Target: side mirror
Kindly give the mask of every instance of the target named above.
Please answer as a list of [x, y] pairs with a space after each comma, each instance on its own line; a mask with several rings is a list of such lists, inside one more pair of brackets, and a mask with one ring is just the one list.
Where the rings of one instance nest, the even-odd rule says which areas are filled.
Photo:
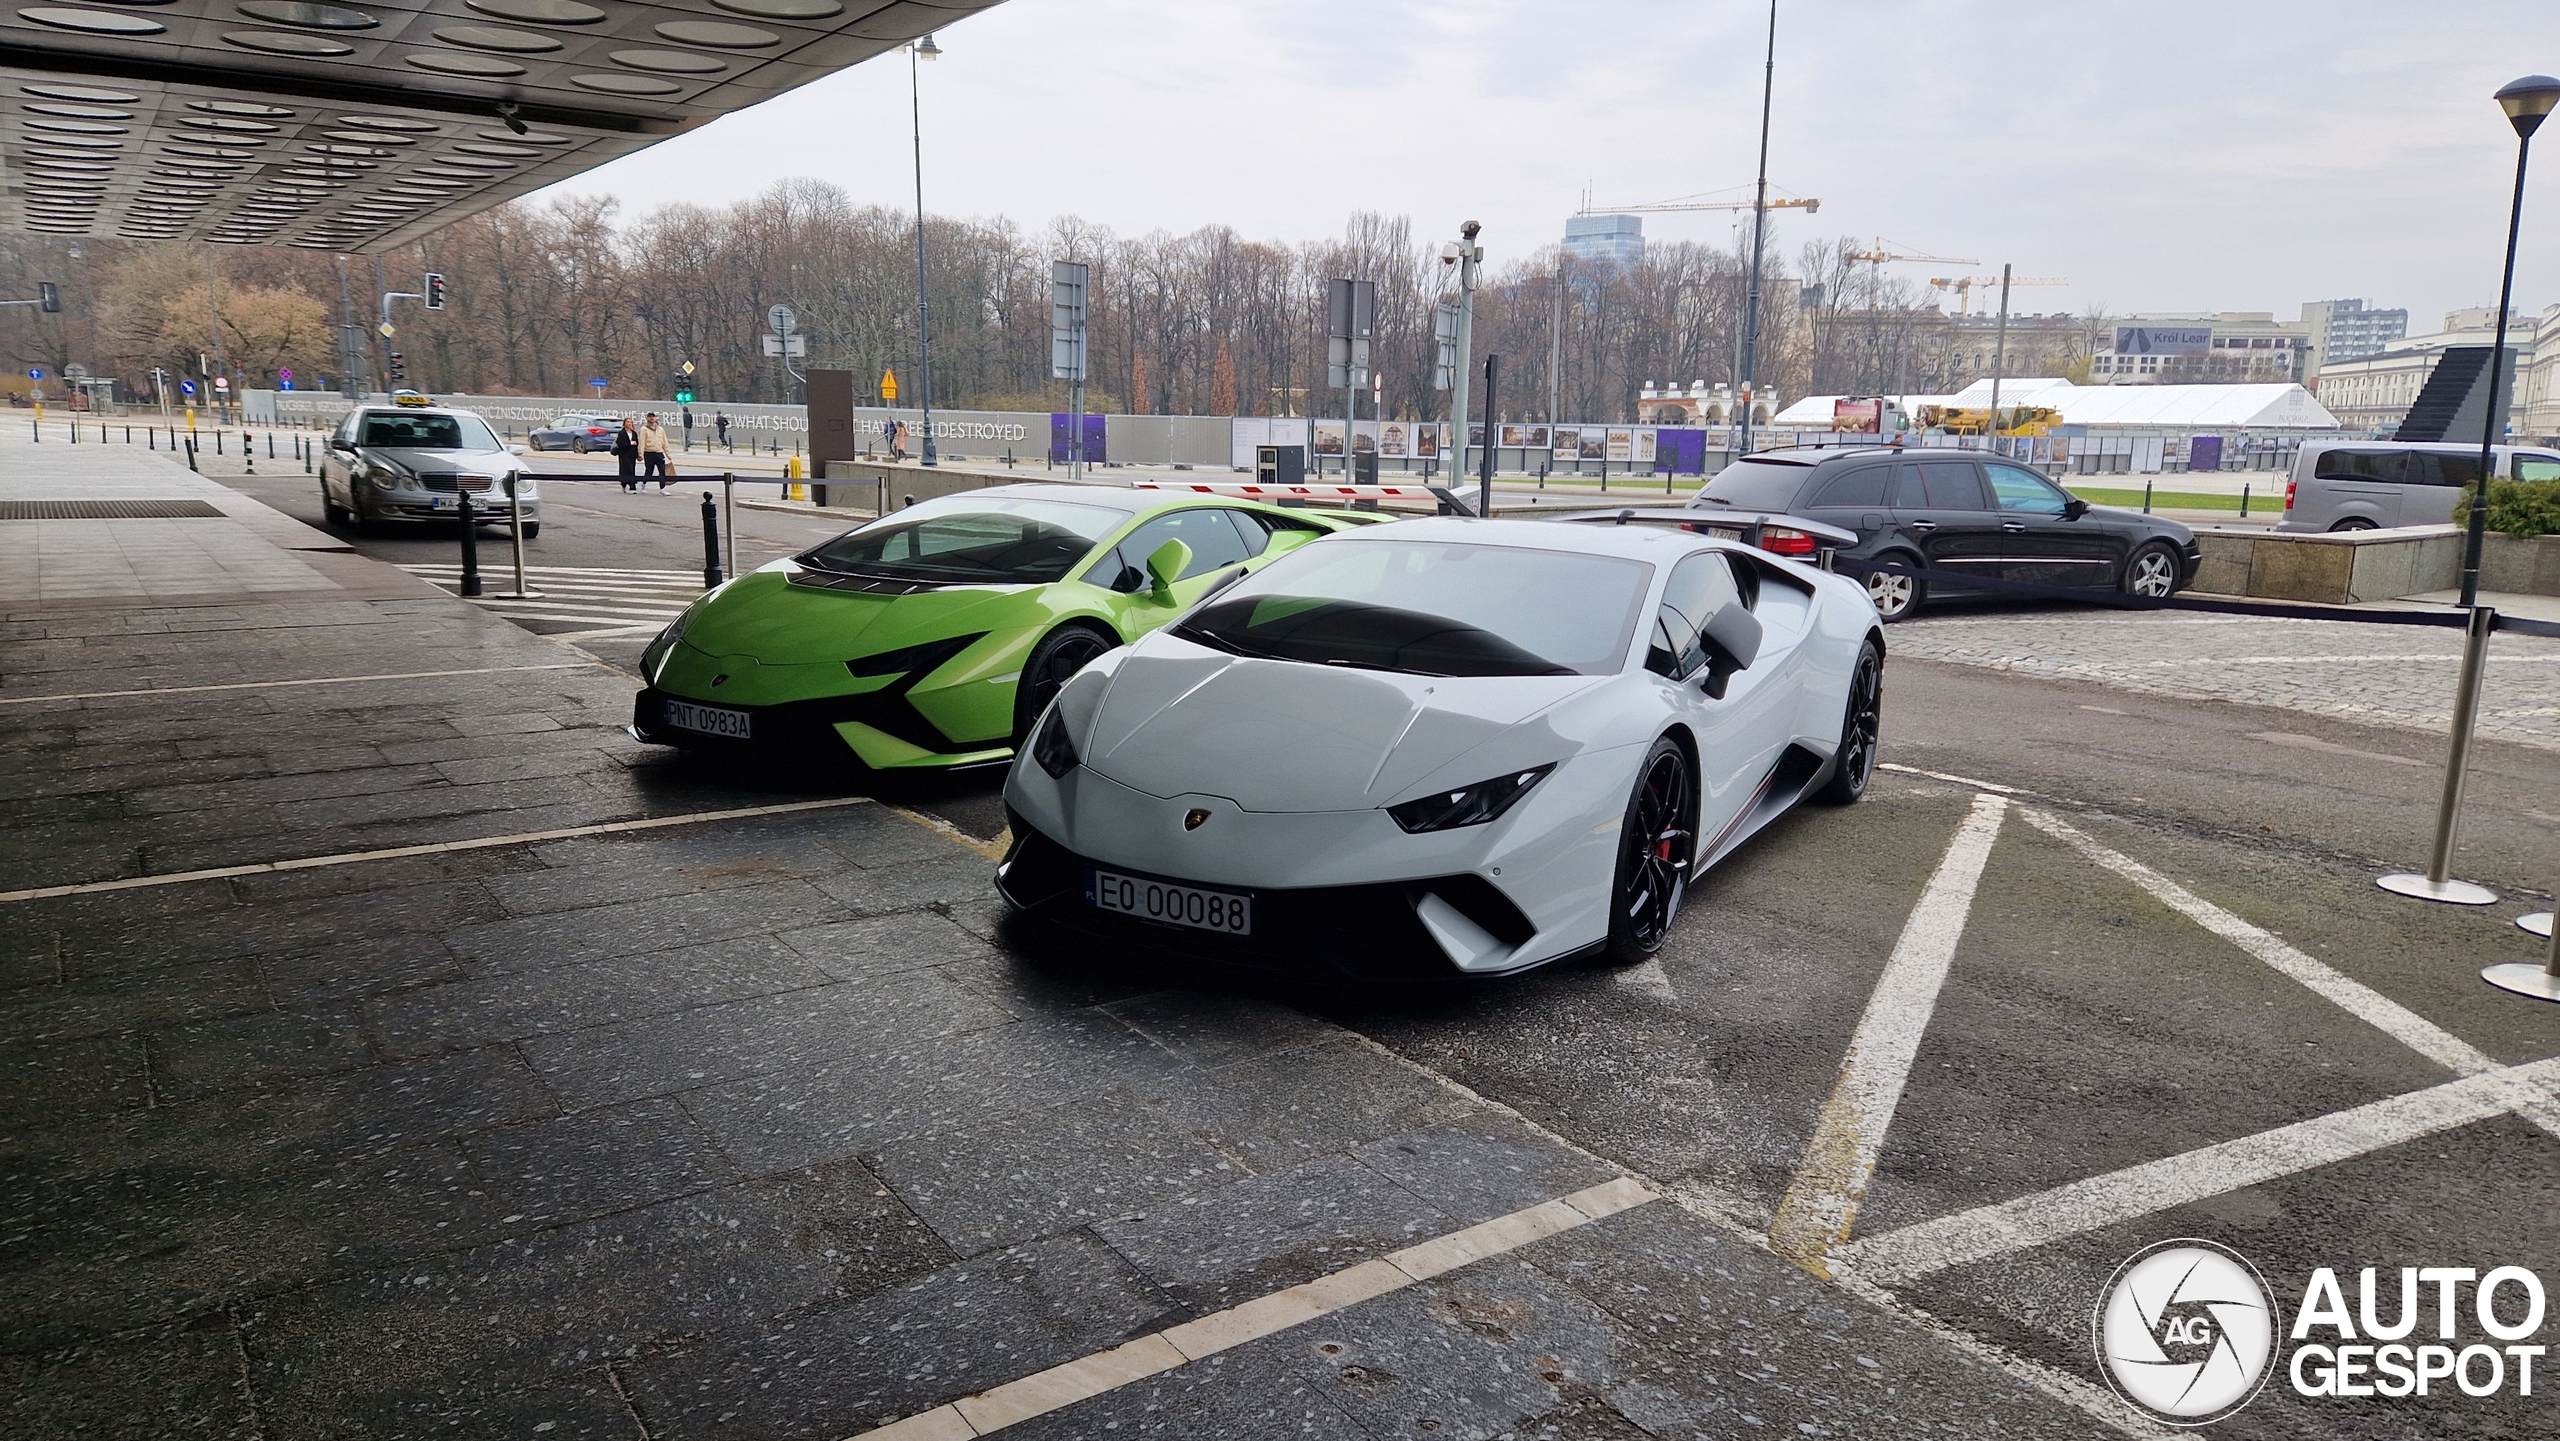
[[527, 454], [527, 448], [520, 444], [511, 444], [506, 447], [507, 453], [518, 456]]
[[2065, 520], [2076, 521], [2086, 514], [2090, 508], [2090, 502], [2078, 497], [2068, 499], [2062, 513]]
[[1708, 663], [1705, 671], [1704, 690], [1710, 697], [1723, 698], [1730, 675], [1749, 668], [1755, 660], [1763, 637], [1763, 626], [1750, 611], [1737, 602], [1726, 602], [1700, 632], [1708, 651]]
[[1154, 598], [1161, 602], [1171, 602], [1170, 587], [1192, 563], [1193, 555], [1191, 548], [1179, 539], [1169, 539], [1146, 557], [1145, 566], [1152, 585]]

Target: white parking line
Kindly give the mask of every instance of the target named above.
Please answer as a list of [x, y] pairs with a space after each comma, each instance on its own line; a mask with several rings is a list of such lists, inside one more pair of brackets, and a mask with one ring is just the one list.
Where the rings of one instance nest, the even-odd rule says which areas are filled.
[[0, 892], [0, 905], [57, 897], [166, 886], [204, 880], [291, 871], [540, 842], [870, 804], [871, 798], [855, 796], [666, 816], [365, 851], [316, 856], [128, 878]]
[[56, 701], [103, 699], [385, 681], [584, 668], [599, 665], [598, 661], [577, 662], [298, 679], [285, 679], [175, 687], [147, 688], [99, 692], [0, 697], [0, 705]]
[[1620, 1178], [1502, 1216], [1048, 1369], [859, 1434], [853, 1441], [935, 1441], [982, 1436], [1254, 1340], [1658, 1199], [1658, 1193], [1631, 1179]]
[[1879, 762], [1878, 769], [1964, 785], [1988, 793], [2006, 796], [2033, 793], [2012, 787], [1964, 776], [1927, 770], [1892, 762]]
[[1826, 1275], [1825, 1254], [1847, 1237], [1870, 1180], [1913, 1061], [1966, 924], [1973, 898], [2009, 804], [2001, 795], [1979, 794], [1905, 925], [1862, 1014], [1806, 1153], [1774, 1218], [1768, 1238], [1772, 1249], [1818, 1275]]
[[1832, 1253], [1832, 1262], [1854, 1277], [1882, 1286], [1902, 1285], [1940, 1270], [2040, 1247], [2062, 1239], [2327, 1165], [2507, 1113], [2552, 1105], [2551, 1087], [2560, 1083], [2560, 1057], [2476, 1075], [2061, 1186], [2041, 1193], [1937, 1218], [1848, 1243]]

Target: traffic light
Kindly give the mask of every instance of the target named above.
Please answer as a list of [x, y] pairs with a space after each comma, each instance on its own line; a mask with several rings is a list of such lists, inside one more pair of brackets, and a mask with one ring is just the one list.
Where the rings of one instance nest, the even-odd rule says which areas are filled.
[[405, 366], [403, 353], [395, 350], [387, 352], [388, 378], [391, 382], [397, 383], [405, 380]]
[[424, 278], [424, 303], [427, 310], [439, 311], [445, 308], [445, 281], [443, 275], [436, 273], [427, 273]]
[[44, 313], [59, 313], [61, 308], [57, 284], [50, 282], [38, 282], [40, 310]]
[[679, 381], [674, 391], [673, 400], [680, 405], [690, 405], [696, 397], [690, 379]]

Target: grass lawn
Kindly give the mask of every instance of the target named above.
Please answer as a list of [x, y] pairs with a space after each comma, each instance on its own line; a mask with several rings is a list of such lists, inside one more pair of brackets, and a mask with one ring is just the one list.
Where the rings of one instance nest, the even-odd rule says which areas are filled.
[[[2242, 498], [2236, 495], [2209, 494], [2155, 489], [2150, 499], [2154, 509], [2204, 510], [2238, 512]], [[2073, 494], [2099, 505], [2139, 509], [2143, 502], [2143, 490], [2084, 486], [2066, 482], [2066, 488]], [[2283, 496], [2279, 490], [2269, 494], [2253, 494], [2250, 498], [2250, 515], [2282, 512]]]

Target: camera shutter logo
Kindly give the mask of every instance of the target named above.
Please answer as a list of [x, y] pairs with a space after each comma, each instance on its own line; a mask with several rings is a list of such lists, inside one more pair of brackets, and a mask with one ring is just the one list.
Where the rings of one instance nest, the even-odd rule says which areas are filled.
[[2099, 1369], [2120, 1397], [2160, 1422], [2183, 1426], [2204, 1425], [2231, 1415], [2253, 1400], [2272, 1369], [2280, 1323], [2276, 1302], [2254, 1266], [2230, 1248], [2202, 1239], [2177, 1239], [2145, 1247], [2122, 1265], [2102, 1292], [2092, 1322]]

